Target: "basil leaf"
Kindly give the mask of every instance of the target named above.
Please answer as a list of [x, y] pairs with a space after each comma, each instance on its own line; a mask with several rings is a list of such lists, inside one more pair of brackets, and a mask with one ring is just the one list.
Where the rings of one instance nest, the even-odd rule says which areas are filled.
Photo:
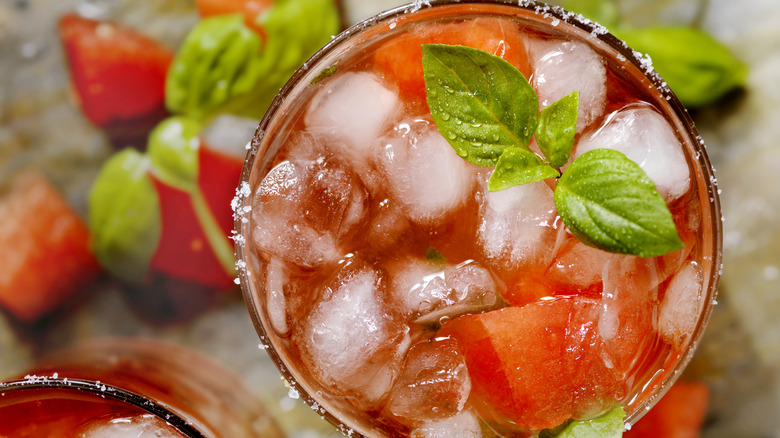
[[175, 116], [167, 119], [162, 122], [150, 133], [147, 151], [152, 163], [154, 175], [167, 184], [185, 191], [191, 191], [195, 189], [198, 170], [198, 149], [200, 144], [198, 135], [201, 127], [199, 123], [187, 117]]
[[201, 20], [187, 35], [170, 68], [166, 80], [166, 106], [171, 112], [186, 114], [196, 118], [202, 118], [237, 95], [250, 92], [261, 78], [257, 60], [262, 47], [262, 39], [245, 25], [243, 15], [234, 14], [209, 17]]
[[615, 35], [624, 40], [634, 49], [650, 55], [654, 68], [667, 83], [683, 104], [689, 107], [700, 107], [713, 102], [734, 88], [744, 85], [749, 71], [746, 65], [732, 54], [729, 49], [705, 32], [690, 27], [649, 27], [636, 29], [620, 29]]
[[139, 281], [145, 278], [149, 263], [156, 249], [161, 233], [161, 221], [158, 197], [148, 173], [151, 167], [150, 160], [134, 149], [126, 149], [112, 156], [104, 165], [90, 191], [88, 199], [88, 216], [91, 233], [93, 250], [101, 265], [114, 275], [129, 281]]
[[574, 142], [580, 95], [578, 90], [553, 103], [541, 111], [539, 117], [539, 125], [535, 134], [537, 143], [541, 150], [552, 166], [558, 168], [563, 166], [568, 162]]
[[507, 189], [517, 185], [540, 181], [549, 178], [556, 178], [561, 175], [558, 170], [542, 162], [541, 158], [534, 153], [520, 148], [510, 148], [504, 150], [503, 154], [499, 158], [495, 168], [488, 182], [488, 187], [489, 191], [498, 191]]
[[507, 148], [522, 147], [528, 149], [529, 140], [536, 128], [539, 103], [537, 95], [519, 70], [503, 59], [480, 50], [461, 46], [437, 45], [422, 45], [423, 56], [422, 60], [427, 94], [427, 100], [431, 115], [441, 133], [461, 157], [474, 164], [482, 166], [491, 166], [496, 164], [501, 153]]
[[611, 252], [635, 255], [642, 257], [658, 256], [683, 247], [670, 211], [653, 183], [640, 167], [620, 152], [609, 149], [594, 149], [580, 156], [568, 167], [559, 180], [554, 191], [555, 204], [563, 221], [573, 234], [585, 244]]
[[622, 437], [625, 429], [624, 423], [625, 413], [622, 408], [616, 408], [611, 411], [601, 416], [591, 420], [581, 421], [574, 421], [567, 426], [558, 434], [552, 436], [555, 438], [617, 438]]

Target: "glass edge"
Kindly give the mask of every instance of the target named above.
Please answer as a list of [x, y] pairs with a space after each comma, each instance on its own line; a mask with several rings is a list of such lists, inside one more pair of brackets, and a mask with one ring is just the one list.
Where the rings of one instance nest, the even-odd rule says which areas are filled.
[[9, 393], [21, 392], [25, 390], [34, 390], [43, 389], [77, 391], [85, 392], [101, 398], [109, 398], [135, 406], [165, 421], [181, 433], [190, 438], [206, 438], [203, 434], [178, 414], [159, 403], [142, 395], [121, 388], [116, 386], [98, 381], [93, 381], [75, 378], [48, 376], [28, 376], [23, 379], [17, 379], [4, 382], [0, 382], [0, 399]]

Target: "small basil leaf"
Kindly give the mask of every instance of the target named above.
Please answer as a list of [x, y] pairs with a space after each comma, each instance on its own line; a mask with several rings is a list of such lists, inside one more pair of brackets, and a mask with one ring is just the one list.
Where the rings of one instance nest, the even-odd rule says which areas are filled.
[[556, 169], [542, 162], [541, 158], [532, 152], [518, 148], [509, 148], [504, 150], [503, 154], [499, 158], [495, 168], [488, 182], [488, 187], [489, 191], [498, 191], [507, 189], [517, 185], [540, 181], [549, 178], [556, 178], [560, 176], [560, 172]]
[[580, 96], [579, 91], [575, 91], [548, 106], [541, 111], [539, 117], [539, 124], [535, 136], [540, 149], [552, 166], [558, 168], [563, 166], [567, 163], [570, 156], [574, 141]]
[[633, 49], [646, 53], [651, 57], [654, 68], [667, 83], [684, 105], [691, 107], [700, 107], [713, 102], [734, 88], [744, 85], [749, 71], [746, 65], [732, 54], [729, 49], [706, 32], [688, 27], [648, 27], [635, 29], [621, 29], [615, 34], [627, 42]]
[[195, 188], [198, 169], [198, 156], [200, 123], [187, 117], [175, 116], [167, 119], [162, 122], [150, 133], [147, 152], [151, 160], [154, 174], [167, 184], [185, 191], [191, 191]]
[[176, 55], [166, 78], [166, 106], [171, 112], [190, 115], [195, 118], [203, 118], [210, 112], [223, 105], [236, 96], [251, 91], [262, 76], [257, 65], [262, 45], [262, 39], [245, 25], [243, 15], [221, 15], [203, 19], [190, 31]]
[[422, 61], [427, 94], [427, 100], [431, 115], [441, 133], [453, 147], [459, 156], [476, 165], [489, 166], [495, 165], [502, 152], [507, 148], [523, 147], [527, 149], [529, 140], [536, 128], [538, 108], [538, 97], [522, 73], [509, 63], [501, 58], [480, 50], [461, 46], [437, 45], [422, 45], [423, 56]]
[[555, 204], [563, 221], [573, 234], [585, 244], [611, 252], [648, 257], [662, 255], [683, 247], [670, 211], [653, 183], [640, 167], [620, 152], [609, 149], [594, 149], [580, 156], [568, 167], [559, 180], [554, 191]]
[[433, 247], [429, 247], [425, 255], [425, 260], [436, 263], [447, 263], [446, 257]]
[[622, 408], [616, 408], [601, 416], [591, 420], [581, 421], [575, 421], [566, 426], [560, 433], [551, 436], [555, 438], [617, 438], [622, 437], [625, 429], [624, 423], [625, 413]]
[[148, 173], [151, 167], [149, 159], [134, 149], [126, 149], [112, 156], [104, 165], [90, 191], [88, 199], [88, 215], [91, 234], [93, 251], [103, 267], [113, 274], [128, 281], [140, 281], [145, 278], [149, 263], [156, 249], [161, 233], [161, 220], [158, 197]]

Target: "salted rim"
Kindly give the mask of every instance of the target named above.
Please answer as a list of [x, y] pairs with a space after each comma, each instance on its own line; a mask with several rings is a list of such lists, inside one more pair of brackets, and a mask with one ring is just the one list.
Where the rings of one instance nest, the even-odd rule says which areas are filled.
[[180, 416], [162, 405], [144, 396], [107, 383], [75, 378], [59, 377], [58, 372], [48, 376], [28, 375], [23, 378], [0, 383], [0, 409], [4, 406], [3, 399], [7, 394], [32, 390], [44, 389], [74, 391], [79, 391], [102, 398], [109, 398], [135, 406], [165, 421], [183, 435], [189, 438], [205, 438], [205, 436], [190, 423]]
[[[306, 61], [292, 76], [275, 97], [258, 126], [254, 138], [247, 146], [247, 153], [236, 195], [231, 204], [235, 221], [233, 235], [238, 276], [236, 283], [241, 285], [244, 299], [261, 342], [260, 347], [268, 353], [280, 371], [285, 382], [296, 397], [300, 397], [316, 412], [348, 436], [366, 436], [347, 425], [321, 406], [295, 379], [271, 344], [251, 292], [250, 280], [252, 275], [247, 269], [245, 250], [248, 219], [246, 215], [250, 212], [251, 188], [249, 183], [253, 166], [266, 129], [288, 95], [314, 67], [319, 67], [320, 62], [347, 40], [368, 29], [406, 14], [444, 6], [481, 4], [521, 8], [549, 20], [553, 29], [560, 22], [576, 27], [615, 50], [619, 61], [632, 63], [652, 84], [666, 101], [674, 115], [682, 125], [693, 147], [692, 158], [699, 167], [706, 184], [706, 192], [710, 200], [710, 219], [712, 231], [712, 250], [708, 284], [701, 312], [688, 344], [673, 367], [656, 390], [636, 407], [624, 420], [627, 429], [637, 422], [671, 387], [692, 358], [717, 299], [717, 293], [722, 266], [722, 216], [717, 181], [702, 138], [688, 112], [666, 83], [654, 69], [650, 57], [632, 49], [623, 41], [614, 36], [603, 26], [578, 14], [567, 11], [563, 8], [531, 0], [416, 0], [411, 3], [387, 10], [353, 25], [333, 38]], [[654, 382], [651, 377], [646, 384]]]

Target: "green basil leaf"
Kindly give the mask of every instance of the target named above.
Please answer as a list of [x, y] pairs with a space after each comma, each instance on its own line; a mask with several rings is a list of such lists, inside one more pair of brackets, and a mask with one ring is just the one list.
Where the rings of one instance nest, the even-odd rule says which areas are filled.
[[611, 252], [648, 257], [662, 255], [683, 247], [670, 211], [653, 183], [640, 167], [620, 152], [609, 149], [594, 149], [580, 156], [568, 167], [559, 180], [554, 191], [555, 204], [563, 221], [573, 234], [584, 243]]
[[171, 112], [190, 115], [195, 118], [201, 118], [237, 95], [251, 91], [262, 75], [257, 65], [262, 45], [262, 39], [244, 24], [244, 19], [242, 15], [235, 14], [210, 17], [203, 19], [190, 31], [176, 55], [166, 78], [166, 106]]
[[139, 281], [145, 278], [149, 263], [156, 249], [161, 233], [161, 220], [158, 197], [148, 173], [151, 167], [150, 160], [136, 150], [125, 149], [112, 157], [105, 163], [89, 193], [88, 202], [88, 216], [91, 233], [93, 251], [103, 267], [114, 275], [129, 281]]
[[200, 142], [198, 136], [201, 126], [197, 121], [186, 117], [177, 116], [169, 118], [158, 124], [150, 134], [147, 150], [147, 154], [150, 158], [155, 176], [167, 184], [185, 191], [191, 191], [195, 189], [198, 170], [198, 151]]
[[617, 25], [619, 21], [619, 13], [618, 8], [613, 0], [565, 0], [559, 3], [564, 8], [569, 11], [580, 14], [589, 19], [595, 21], [604, 26], [608, 27], [612, 27]]
[[549, 178], [556, 178], [561, 175], [558, 170], [542, 162], [541, 158], [534, 153], [521, 148], [507, 148], [499, 158], [495, 168], [488, 182], [488, 187], [489, 191], [498, 191], [507, 189], [517, 185], [540, 181]]
[[707, 33], [690, 27], [649, 27], [636, 29], [621, 29], [615, 34], [635, 50], [646, 53], [651, 57], [654, 68], [667, 83], [684, 105], [691, 107], [700, 107], [713, 102], [734, 88], [744, 85], [747, 78], [748, 70], [747, 66], [730, 52], [730, 50]]
[[539, 125], [535, 134], [536, 140], [541, 150], [552, 166], [558, 168], [563, 166], [568, 162], [574, 142], [580, 95], [578, 90], [553, 103], [541, 111], [539, 117]]
[[524, 76], [513, 66], [501, 58], [480, 50], [461, 46], [437, 45], [422, 45], [423, 56], [422, 60], [427, 94], [427, 100], [431, 115], [441, 133], [461, 157], [474, 164], [482, 166], [491, 166], [496, 164], [501, 153], [507, 148], [522, 147], [528, 149], [529, 140], [537, 126], [538, 97]]
[[[254, 108], [261, 106], [264, 111], [281, 88], [302, 64], [321, 47], [331, 40], [340, 30], [339, 12], [333, 0], [276, 0], [271, 8], [258, 18], [258, 22], [265, 30], [267, 37], [263, 53], [260, 59], [258, 68], [263, 78], [246, 104]], [[262, 113], [252, 116], [258, 119], [262, 117]], [[244, 112], [245, 117], [252, 115]]]
[[591, 420], [581, 421], [574, 421], [567, 426], [558, 434], [552, 436], [555, 438], [617, 438], [622, 437], [625, 427], [623, 422], [626, 414], [622, 408], [616, 408], [601, 416]]

